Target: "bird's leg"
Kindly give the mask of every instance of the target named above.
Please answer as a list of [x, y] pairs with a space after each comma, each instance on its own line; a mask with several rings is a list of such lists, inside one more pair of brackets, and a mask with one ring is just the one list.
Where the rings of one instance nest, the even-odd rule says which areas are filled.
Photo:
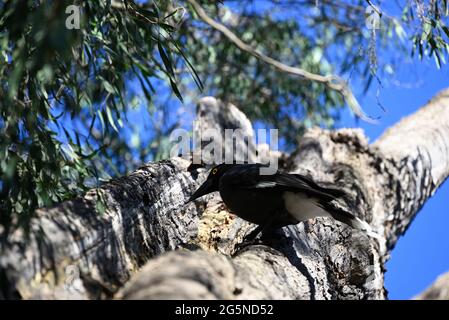
[[243, 242], [251, 242], [257, 239], [258, 235], [262, 233], [265, 228], [266, 230], [266, 224], [262, 225], [258, 225], [257, 227], [244, 237]]
[[235, 252], [237, 252], [250, 245], [254, 245], [257, 244], [262, 243], [262, 239], [264, 234], [268, 230], [273, 230], [277, 228], [272, 228], [272, 222], [277, 218], [278, 214], [277, 212], [271, 216], [265, 223], [257, 226], [257, 227], [244, 237], [242, 242], [237, 245], [236, 244]]
[[262, 228], [263, 230], [263, 225], [258, 225], [255, 229], [245, 236], [241, 242], [235, 245], [234, 250], [234, 254], [239, 252], [245, 248], [251, 245], [259, 244], [261, 241], [257, 239], [257, 237], [261, 232]]
[[194, 243], [181, 243], [180, 245], [179, 243], [178, 249], [182, 249], [190, 251], [193, 251], [201, 249], [201, 248], [198, 244]]

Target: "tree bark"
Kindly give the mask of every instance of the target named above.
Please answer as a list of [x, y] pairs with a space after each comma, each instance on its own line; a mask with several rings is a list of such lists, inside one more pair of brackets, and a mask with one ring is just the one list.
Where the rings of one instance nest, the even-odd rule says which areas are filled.
[[[87, 297], [91, 294], [95, 296], [101, 294], [110, 295], [123, 285], [132, 272], [136, 270], [151, 257], [167, 250], [171, 250], [196, 236], [195, 226], [198, 219], [196, 208], [183, 206], [184, 199], [196, 186], [194, 178], [187, 170], [189, 162], [181, 159], [172, 159], [167, 161], [145, 165], [128, 176], [112, 181], [99, 189], [89, 191], [84, 197], [63, 203], [51, 209], [40, 209], [31, 223], [31, 233], [28, 240], [19, 231], [13, 235], [3, 253], [0, 261], [2, 274], [9, 284], [7, 296], [17, 291], [23, 298], [56, 297], [53, 292], [66, 296]], [[69, 276], [69, 266], [76, 266], [75, 273], [79, 273], [83, 281], [83, 289], [70, 293], [63, 289]], [[97, 207], [104, 205], [108, 209], [103, 213], [99, 213]], [[175, 220], [172, 212], [178, 212]]]
[[[97, 189], [90, 190], [85, 196], [62, 203], [52, 208], [38, 210], [30, 225], [30, 233], [27, 238], [20, 230], [12, 235], [7, 244], [3, 244], [0, 259], [0, 297], [45, 298], [109, 298], [128, 280], [130, 276], [150, 258], [166, 251], [173, 250], [197, 238], [199, 217], [210, 197], [196, 201], [196, 205], [184, 206], [184, 202], [205, 178], [206, 170], [201, 167], [192, 166], [190, 161], [180, 158], [173, 158], [162, 162], [146, 164], [127, 176], [116, 179]], [[197, 106], [198, 118], [194, 129], [200, 132], [208, 129], [241, 128], [244, 134], [253, 135], [251, 123], [235, 106], [221, 103], [212, 98], [203, 98]], [[106, 208], [105, 213], [100, 213], [101, 206]], [[73, 283], [79, 277], [81, 281]], [[256, 150], [254, 145], [249, 150]], [[250, 159], [255, 156], [251, 152]]]
[[[230, 257], [234, 243], [219, 237], [211, 240], [206, 248], [215, 248], [220, 254], [201, 252], [172, 252], [150, 261], [121, 291], [118, 296], [122, 298], [181, 298], [304, 299], [386, 299], [384, 287], [384, 265], [399, 236], [404, 232], [425, 201], [447, 177], [449, 172], [449, 149], [446, 141], [449, 136], [449, 89], [439, 94], [418, 112], [403, 120], [385, 133], [378, 141], [370, 146], [361, 131], [344, 129], [333, 132], [317, 129], [310, 130], [301, 141], [297, 154], [293, 156], [293, 172], [309, 172], [318, 181], [336, 184], [350, 193], [354, 202], [355, 215], [369, 222], [381, 237], [380, 239], [370, 238], [362, 233], [325, 218], [320, 218], [283, 229], [283, 234], [259, 246], [253, 246]], [[228, 244], [217, 250], [214, 241]], [[169, 270], [158, 266], [170, 266]]]
[[[350, 193], [354, 215], [367, 221], [380, 236], [378, 240], [327, 218], [319, 218], [285, 228], [262, 244], [250, 246], [236, 252], [236, 247], [254, 226], [229, 213], [217, 195], [208, 196], [194, 204], [183, 205], [186, 199], [205, 177], [206, 169], [190, 165], [190, 161], [177, 158], [145, 165], [129, 175], [113, 181], [96, 190], [91, 190], [84, 197], [63, 203], [51, 209], [40, 209], [33, 220], [29, 241], [17, 231], [3, 250], [0, 262], [0, 277], [4, 296], [52, 298], [140, 298], [147, 299], [168, 298], [205, 299], [210, 298], [233, 299], [383, 299], [387, 296], [384, 286], [384, 265], [399, 236], [403, 234], [423, 204], [449, 174], [449, 90], [445, 90], [430, 101], [425, 107], [388, 130], [379, 140], [370, 145], [361, 130], [347, 129], [329, 131], [316, 128], [308, 131], [302, 139], [297, 152], [289, 156], [283, 155], [281, 163], [284, 170], [311, 174], [320, 184], [338, 186]], [[252, 131], [250, 123], [238, 109], [211, 98], [203, 98], [199, 104], [196, 130], [201, 131], [207, 128], [242, 128], [248, 133]], [[101, 215], [96, 212], [100, 195], [107, 211]], [[73, 270], [79, 271], [79, 281], [74, 283]], [[335, 206], [348, 206], [336, 202]]]
[[414, 297], [414, 299], [419, 300], [449, 300], [449, 272], [448, 272], [436, 278], [435, 282], [420, 294]]

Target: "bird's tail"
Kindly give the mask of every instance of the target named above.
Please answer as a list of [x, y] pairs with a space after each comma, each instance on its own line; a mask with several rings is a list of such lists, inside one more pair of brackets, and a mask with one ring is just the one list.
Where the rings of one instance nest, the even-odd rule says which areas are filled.
[[379, 240], [381, 238], [379, 234], [375, 232], [369, 224], [365, 221], [361, 219], [356, 217], [349, 213], [343, 210], [333, 208], [332, 210], [328, 210], [328, 211], [333, 218], [355, 229], [360, 230], [364, 232], [371, 237], [375, 238]]
[[365, 232], [370, 236], [378, 239], [380, 238], [379, 234], [375, 232], [372, 228], [367, 222], [356, 217], [352, 217], [352, 219], [350, 219], [350, 223], [349, 225], [354, 228]]

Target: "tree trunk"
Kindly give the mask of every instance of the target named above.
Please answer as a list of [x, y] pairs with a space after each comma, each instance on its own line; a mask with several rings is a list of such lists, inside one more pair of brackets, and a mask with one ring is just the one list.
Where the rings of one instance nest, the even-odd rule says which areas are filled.
[[[254, 226], [229, 213], [217, 195], [211, 195], [193, 204], [183, 205], [186, 199], [205, 177], [206, 169], [190, 165], [189, 161], [178, 158], [146, 165], [127, 176], [110, 182], [97, 190], [91, 190], [84, 197], [63, 203], [53, 208], [39, 210], [32, 222], [31, 233], [28, 242], [18, 231], [13, 235], [0, 260], [0, 277], [5, 296], [53, 298], [94, 298], [111, 297], [133, 299], [179, 298], [194, 299], [214, 298], [229, 299], [384, 299], [384, 265], [399, 236], [403, 234], [423, 204], [449, 174], [449, 90], [439, 94], [420, 110], [391, 128], [378, 141], [369, 145], [361, 130], [345, 129], [334, 131], [310, 129], [302, 139], [296, 153], [280, 158], [283, 169], [293, 172], [307, 172], [322, 184], [336, 185], [350, 193], [355, 215], [369, 222], [380, 238], [373, 238], [360, 231], [354, 230], [328, 218], [318, 218], [286, 228], [260, 245], [253, 245], [236, 252], [235, 247]], [[246, 133], [252, 132], [250, 123], [238, 109], [209, 97], [199, 102], [196, 130], [201, 131], [207, 128], [243, 128]], [[100, 197], [107, 211], [102, 214], [96, 212]], [[194, 251], [185, 248], [200, 247]]]
[[449, 272], [446, 273], [442, 275], [440, 275], [432, 285], [428, 287], [425, 291], [418, 295], [414, 297], [414, 299], [419, 300], [449, 300]]

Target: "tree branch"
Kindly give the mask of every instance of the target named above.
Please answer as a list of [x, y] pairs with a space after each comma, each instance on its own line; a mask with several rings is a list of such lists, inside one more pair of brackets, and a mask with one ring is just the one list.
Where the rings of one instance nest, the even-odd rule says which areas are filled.
[[413, 299], [420, 300], [449, 300], [449, 272], [439, 276], [432, 285], [431, 285], [425, 290], [420, 294], [414, 297]]
[[[447, 89], [438, 95], [419, 111], [396, 125], [374, 144], [370, 146], [361, 131], [345, 129], [332, 132], [316, 128], [307, 132], [300, 144], [298, 154], [293, 160], [293, 172], [311, 173], [317, 181], [333, 183], [346, 190], [353, 200], [355, 215], [367, 221], [382, 237], [378, 241], [329, 219], [316, 219], [285, 228], [261, 245], [250, 246], [236, 253], [234, 247], [238, 241], [233, 233], [233, 219], [222, 227], [222, 231], [207, 239], [208, 245], [202, 248], [220, 253], [198, 251], [192, 252], [172, 252], [150, 261], [120, 292], [118, 297], [131, 299], [138, 298], [152, 299], [169, 298], [270, 299], [385, 299], [383, 271], [391, 249], [409, 224], [424, 202], [449, 173], [449, 150], [445, 141], [449, 135], [449, 94]], [[224, 222], [229, 215], [223, 207], [215, 207], [214, 212]], [[160, 266], [167, 266], [171, 269], [165, 270]]]
[[378, 150], [383, 161], [378, 170], [388, 174], [385, 180], [380, 180], [376, 187], [385, 193], [383, 211], [378, 211], [379, 219], [384, 222], [388, 243], [388, 247], [392, 248], [395, 244], [400, 235], [402, 235], [425, 202], [447, 178], [449, 173], [449, 88], [438, 93], [423, 107], [413, 114], [405, 118], [389, 129], [374, 143], [373, 147]]
[[374, 119], [365, 114], [357, 100], [345, 80], [335, 75], [325, 76], [312, 73], [300, 68], [286, 65], [281, 62], [266, 55], [242, 41], [241, 39], [225, 26], [209, 17], [202, 7], [194, 0], [187, 0], [201, 19], [213, 28], [220, 32], [239, 48], [241, 50], [272, 66], [281, 72], [293, 75], [298, 76], [305, 80], [317, 82], [323, 84], [329, 88], [338, 92], [339, 92], [348, 104], [356, 116], [367, 122], [375, 122]]

